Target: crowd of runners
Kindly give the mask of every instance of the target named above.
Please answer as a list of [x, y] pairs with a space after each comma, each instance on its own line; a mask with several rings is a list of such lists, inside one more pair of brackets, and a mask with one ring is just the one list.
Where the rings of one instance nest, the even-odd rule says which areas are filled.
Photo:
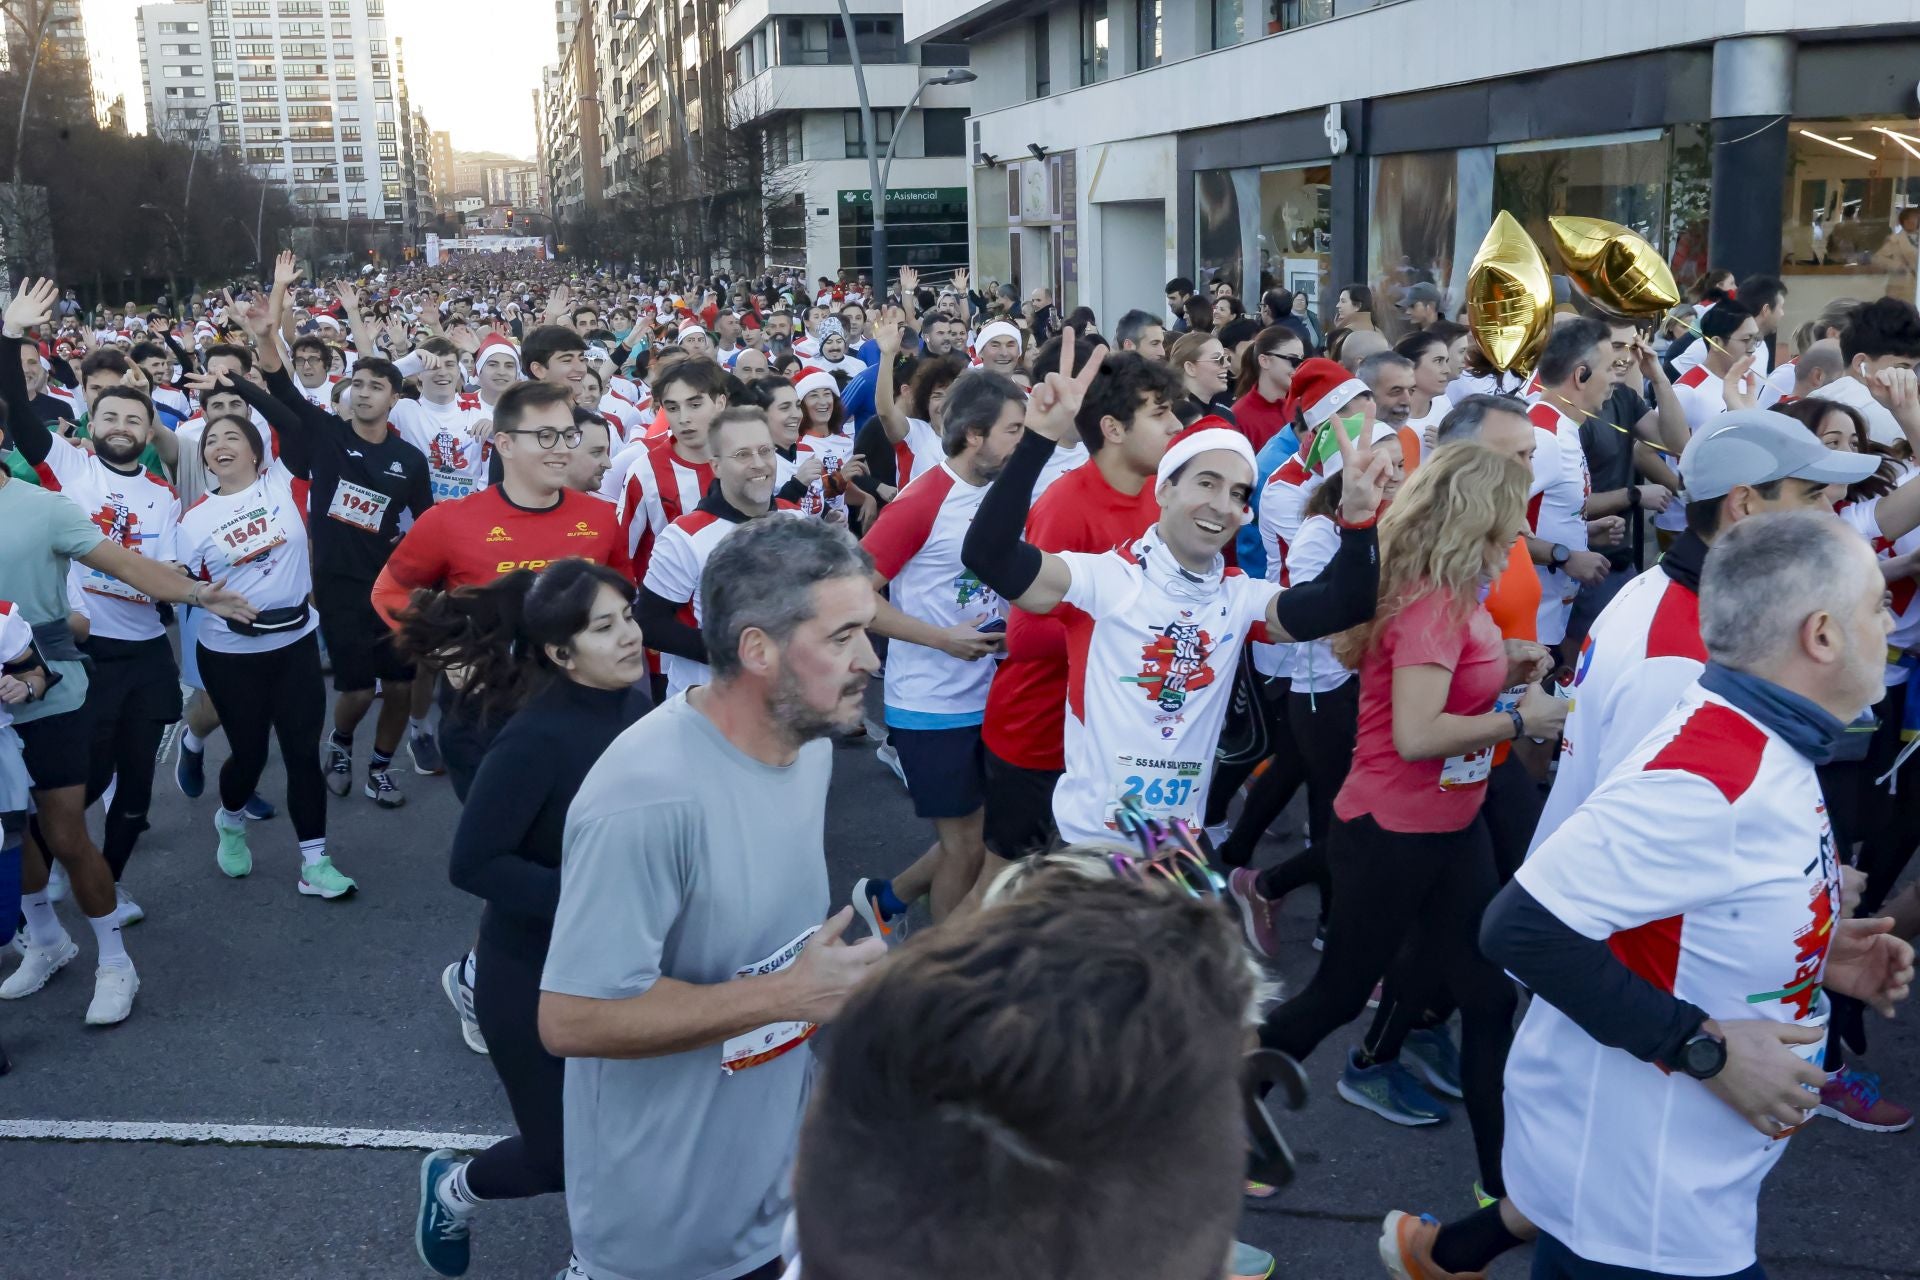
[[[84, 311], [51, 280], [22, 280], [0, 318], [0, 923], [20, 922], [0, 1000], [28, 999], [85, 952], [95, 963], [89, 1025], [127, 1021], [141, 986], [129, 946], [157, 774], [195, 803], [218, 876], [273, 875], [324, 901], [359, 892], [327, 844], [328, 811], [450, 784], [463, 809], [447, 849], [450, 884], [480, 900], [471, 948], [438, 975], [467, 1044], [498, 1073], [516, 1132], [483, 1152], [431, 1152], [420, 1170], [416, 1249], [433, 1273], [464, 1274], [493, 1201], [565, 1193], [574, 1253], [561, 1275], [612, 1280], [983, 1275], [1266, 1277], [1277, 1259], [1234, 1236], [1241, 1212], [1291, 1177], [1279, 1104], [1313, 1080], [1356, 1108], [1354, 1124], [1441, 1125], [1463, 1109], [1475, 1152], [1452, 1220], [1394, 1209], [1381, 1224], [1380, 1263], [1405, 1280], [1469, 1277], [1530, 1244], [1535, 1277], [1754, 1276], [1758, 1186], [1801, 1125], [1839, 1122], [1870, 1144], [1910, 1128], [1919, 1063], [1870, 1061], [1866, 1021], [1906, 997], [1920, 894], [1901, 880], [1920, 834], [1919, 705], [1906, 691], [1920, 660], [1920, 313], [1896, 298], [1838, 304], [1790, 331], [1781, 282], [1707, 277], [1678, 339], [1567, 308], [1526, 377], [1498, 372], [1429, 288], [1379, 317], [1364, 286], [1344, 289], [1327, 333], [1292, 294], [1170, 280], [1165, 297], [1111, 318], [952, 278], [647, 277], [510, 254], [316, 284], [284, 253], [268, 278], [165, 305]], [[833, 739], [863, 741], [905, 786], [919, 820], [835, 905], [823, 856]], [[1267, 965], [1306, 945], [1321, 954], [1310, 982], [1277, 991]], [[1311, 942], [1284, 939], [1281, 905], [1300, 892], [1318, 908]]]

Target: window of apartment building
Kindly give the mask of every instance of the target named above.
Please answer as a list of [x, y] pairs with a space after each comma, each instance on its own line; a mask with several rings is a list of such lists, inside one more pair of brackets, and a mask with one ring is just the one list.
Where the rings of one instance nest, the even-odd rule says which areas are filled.
[[280, 55], [287, 58], [308, 59], [322, 59], [326, 57], [326, 46], [323, 42], [305, 41], [296, 42], [284, 40], [280, 48]]
[[168, 65], [163, 68], [163, 77], [171, 79], [191, 78], [198, 74], [199, 68], [188, 65]]
[[1030, 19], [1033, 54], [1033, 97], [1038, 98], [1049, 96], [1051, 91], [1051, 41], [1050, 37], [1051, 19], [1049, 14], [1044, 13]]
[[196, 99], [205, 97], [204, 88], [197, 86], [167, 86], [164, 90], [164, 97], [171, 99]]
[[374, 86], [374, 98], [378, 101], [390, 101], [392, 97], [392, 91], [389, 81], [377, 81]]
[[1214, 49], [1229, 47], [1239, 43], [1244, 37], [1243, 0], [1211, 0], [1211, 18], [1210, 47]]
[[254, 43], [242, 42], [237, 47], [238, 57], [252, 59], [272, 59], [274, 55], [274, 46], [271, 42], [261, 43]]
[[365, 181], [366, 171], [363, 165], [346, 165], [345, 170], [345, 181], [352, 183]]
[[937, 66], [966, 66], [970, 64], [970, 47], [963, 43], [927, 42], [920, 46], [920, 60], [922, 65]]
[[178, 43], [174, 44], [163, 44], [160, 49], [163, 56], [197, 57], [201, 52], [201, 46], [194, 43]]
[[[867, 154], [864, 142], [862, 115], [857, 109], [843, 112], [846, 158], [864, 158]], [[876, 140], [876, 155], [883, 154], [891, 141], [895, 113], [890, 109], [872, 111]]]
[[212, 56], [216, 62], [224, 62], [230, 60], [232, 56], [232, 42], [228, 40], [221, 40], [217, 39], [212, 42]]
[[211, 22], [211, 34], [216, 37], [224, 37], [231, 35], [231, 23], [220, 20]]
[[334, 95], [337, 101], [348, 102], [357, 101], [357, 85], [351, 81], [338, 85]]
[[922, 111], [924, 142], [923, 154], [928, 157], [943, 157], [960, 156], [966, 153], [966, 124], [968, 108], [929, 108]]
[[251, 17], [270, 17], [270, 6], [266, 0], [233, 0], [230, 9], [231, 16], [236, 18]]
[[1270, 32], [1289, 30], [1329, 19], [1334, 16], [1334, 0], [1272, 0]]
[[353, 38], [353, 26], [351, 22], [344, 22], [336, 21], [331, 23], [331, 37], [336, 40]]
[[1136, 0], [1136, 33], [1135, 70], [1145, 70], [1160, 65], [1162, 58], [1162, 39], [1163, 27], [1162, 0]]
[[1108, 79], [1109, 71], [1110, 35], [1108, 13], [1108, 0], [1080, 0], [1080, 84], [1087, 85]]
[[158, 24], [158, 30], [161, 35], [198, 34], [200, 29], [198, 22], [192, 22], [165, 21]]
[[382, 122], [377, 124], [377, 138], [384, 140], [390, 140], [396, 138], [396, 128], [394, 124], [389, 122]]
[[264, 23], [242, 22], [235, 25], [233, 33], [234, 37], [240, 40], [261, 39], [271, 39], [274, 34], [274, 29], [271, 23]]
[[323, 11], [319, 0], [280, 0], [277, 11], [281, 17], [319, 17]]

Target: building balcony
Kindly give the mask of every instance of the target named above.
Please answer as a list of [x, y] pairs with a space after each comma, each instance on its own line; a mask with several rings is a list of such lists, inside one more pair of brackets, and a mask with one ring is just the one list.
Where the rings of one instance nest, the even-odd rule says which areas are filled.
[[[733, 112], [743, 122], [780, 112], [854, 109], [859, 104], [858, 92], [851, 65], [784, 65], [771, 67], [752, 77], [733, 92]], [[903, 109], [921, 83], [922, 68], [909, 64], [877, 64], [864, 67], [871, 107]]]
[[[738, 0], [721, 18], [721, 45], [730, 51], [768, 20], [773, 18], [839, 16], [838, 0]], [[901, 0], [850, 0], [848, 8], [856, 16], [888, 16], [900, 14]], [[936, 6], [953, 4], [955, 0], [935, 0]]]

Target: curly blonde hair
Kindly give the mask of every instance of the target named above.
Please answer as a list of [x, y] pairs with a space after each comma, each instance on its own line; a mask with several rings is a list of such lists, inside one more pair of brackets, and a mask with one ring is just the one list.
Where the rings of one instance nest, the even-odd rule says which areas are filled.
[[1476, 605], [1482, 577], [1498, 572], [1523, 524], [1532, 474], [1521, 462], [1470, 441], [1439, 447], [1409, 478], [1379, 523], [1380, 563], [1379, 604], [1373, 619], [1334, 638], [1335, 654], [1344, 665], [1357, 669], [1382, 625], [1416, 600], [1434, 591], [1448, 596], [1456, 617], [1464, 621]]

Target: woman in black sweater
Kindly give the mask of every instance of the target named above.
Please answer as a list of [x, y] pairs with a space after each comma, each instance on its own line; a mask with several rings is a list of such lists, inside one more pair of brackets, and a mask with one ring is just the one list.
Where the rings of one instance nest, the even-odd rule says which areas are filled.
[[401, 644], [426, 664], [463, 673], [463, 694], [493, 718], [511, 714], [479, 767], [453, 840], [451, 882], [485, 901], [475, 954], [474, 1010], [519, 1131], [470, 1159], [438, 1150], [423, 1161], [417, 1243], [422, 1260], [445, 1276], [466, 1270], [470, 1218], [481, 1202], [558, 1192], [564, 1187], [562, 1090], [565, 1064], [545, 1051], [536, 1028], [540, 983], [560, 891], [562, 838], [568, 807], [586, 775], [608, 746], [649, 708], [642, 632], [632, 613], [633, 586], [623, 575], [583, 560], [569, 558], [536, 573], [522, 570], [483, 587], [464, 588], [425, 600], [402, 616]]

